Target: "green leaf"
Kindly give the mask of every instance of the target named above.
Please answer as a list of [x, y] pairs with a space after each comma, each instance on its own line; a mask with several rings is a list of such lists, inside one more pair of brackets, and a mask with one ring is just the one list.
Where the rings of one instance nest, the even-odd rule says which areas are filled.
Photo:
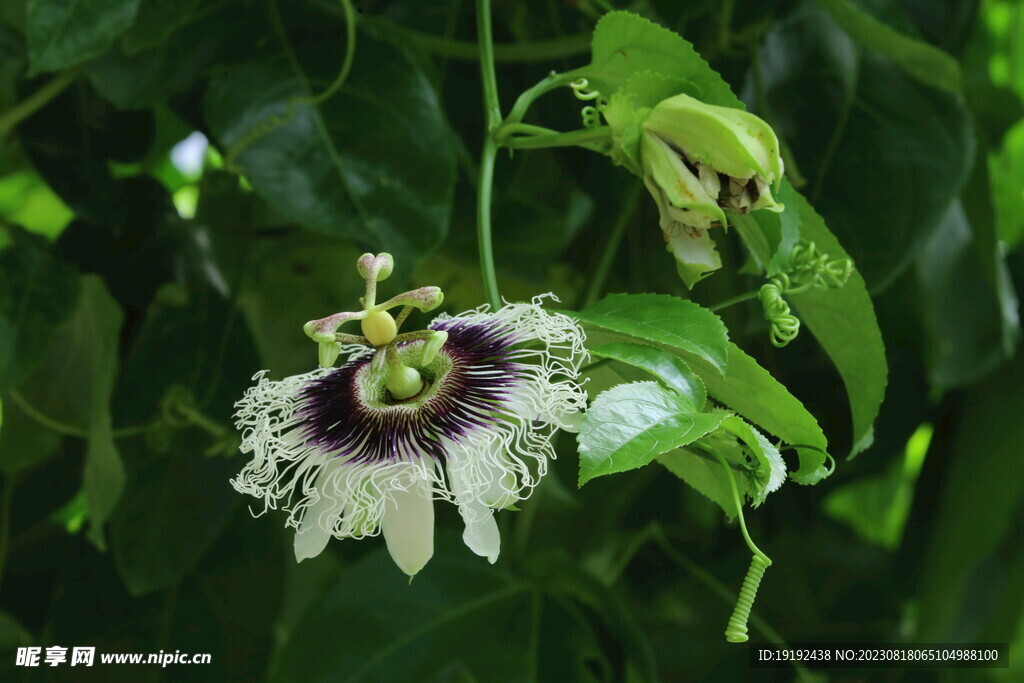
[[[143, 595], [175, 584], [195, 568], [242, 502], [242, 497], [230, 489], [229, 480], [241, 466], [233, 459], [201, 457], [209, 437], [190, 429], [175, 445], [175, 455], [147, 463], [131, 474], [128, 487], [110, 525], [110, 541], [118, 571], [131, 595]], [[272, 523], [268, 518], [260, 523]]]
[[73, 351], [75, 340], [86, 348], [79, 354], [84, 357], [75, 369], [88, 393], [78, 396], [87, 402], [88, 437], [83, 475], [83, 482], [90, 521], [89, 537], [101, 550], [106, 548], [103, 528], [119, 501], [125, 484], [124, 468], [113, 437], [110, 404], [118, 368], [118, 354], [123, 317], [120, 306], [110, 297], [98, 276], [88, 275], [82, 278], [82, 295], [78, 311], [72, 321], [77, 336], [66, 340]]
[[890, 286], [911, 263], [919, 247], [935, 229], [964, 184], [973, 158], [970, 120], [964, 104], [946, 91], [930, 88], [909, 77], [884, 56], [859, 51], [848, 38], [816, 5], [803, 5], [789, 21], [777, 23], [766, 38], [765, 59], [761, 66], [764, 84], [763, 111], [781, 137], [788, 141], [802, 176], [808, 179], [807, 196], [856, 262], [872, 293]]
[[999, 238], [1006, 243], [1008, 251], [1018, 248], [1024, 240], [1024, 192], [1020, 191], [1024, 184], [1024, 120], [1021, 120], [1006, 133], [1002, 146], [997, 153], [989, 157], [988, 162], [992, 187], [992, 198], [995, 210]]
[[729, 480], [717, 456], [725, 460], [731, 468], [741, 501], [749, 499], [752, 506], [756, 507], [762, 503], [768, 494], [778, 489], [786, 479], [786, 468], [781, 456], [776, 448], [753, 427], [737, 416], [729, 415], [724, 418], [719, 429], [687, 447], [660, 456], [658, 460], [681, 479], [720, 506], [729, 517], [736, 517], [736, 504], [733, 498]]
[[668, 388], [674, 389], [687, 402], [693, 411], [703, 411], [707, 396], [704, 384], [688, 365], [675, 354], [647, 345], [624, 342], [612, 342], [589, 348], [591, 355], [616, 360], [643, 369], [662, 380]]
[[[856, 270], [842, 288], [828, 290], [814, 289], [789, 297], [797, 307], [800, 319], [818, 340], [839, 372], [846, 387], [853, 423], [853, 454], [858, 453], [871, 445], [872, 427], [883, 399], [887, 380], [887, 365], [884, 347], [873, 304], [862, 277]], [[782, 216], [794, 216], [783, 221], [797, 225], [800, 237], [811, 241], [832, 260], [849, 258], [845, 251], [804, 197], [784, 182], [787, 209]], [[779, 251], [772, 252], [768, 239], [758, 239], [759, 230], [768, 235], [772, 230], [763, 227], [766, 221], [778, 220], [766, 212], [757, 212], [736, 221], [745, 242], [759, 262], [766, 264], [778, 261]], [[786, 265], [780, 265], [778, 270], [785, 270]]]
[[[736, 346], [729, 343], [728, 367], [724, 377], [713, 368], [698, 358], [689, 359], [691, 366], [705, 382], [709, 394], [750, 421], [789, 444], [804, 444], [827, 450], [827, 441], [817, 421], [796, 398], [753, 359]], [[822, 453], [805, 448], [798, 450], [800, 465], [798, 470], [790, 473], [790, 478], [800, 484], [814, 484], [828, 476], [831, 470], [825, 466], [826, 458]]]
[[78, 274], [70, 267], [54, 259], [43, 241], [20, 230], [14, 229], [8, 232], [14, 243], [0, 252], [0, 393], [16, 386], [38, 367], [57, 338], [55, 332], [75, 309], [79, 294]]
[[[270, 680], [276, 683], [336, 681], [436, 680], [446, 667], [459, 661], [472, 672], [470, 680], [486, 680], [500, 670], [502, 680], [526, 679], [530, 674], [530, 655], [531, 615], [530, 587], [510, 582], [478, 559], [457, 561], [446, 554], [437, 556], [411, 583], [396, 569], [387, 553], [380, 549], [346, 572], [338, 583], [309, 609], [271, 667]], [[481, 631], [499, 636], [482, 641], [474, 639]], [[344, 637], [337, 637], [337, 625], [344, 624]]]
[[[682, 448], [659, 456], [656, 460], [691, 487], [719, 506], [729, 518], [735, 518], [737, 514], [736, 506], [732, 496], [729, 480], [720, 462], [702, 449]], [[733, 475], [741, 496], [750, 494], [749, 477], [734, 471]]]
[[133, 24], [140, 0], [30, 0], [28, 7], [26, 36], [31, 67], [30, 75], [68, 68], [101, 54], [109, 48], [115, 39]]
[[591, 86], [608, 98], [633, 74], [644, 71], [653, 72], [680, 78], [690, 82], [698, 89], [702, 100], [712, 104], [742, 108], [742, 104], [731, 91], [728, 85], [693, 48], [692, 44], [673, 32], [635, 14], [623, 11], [605, 13], [595, 28], [592, 43], [592, 60], [590, 65], [579, 70], [588, 77]]
[[714, 367], [720, 374], [725, 372], [728, 352], [728, 333], [722, 321], [713, 313], [690, 301], [667, 295], [649, 294], [612, 294], [585, 310], [572, 315], [585, 323], [654, 343], [660, 344], [692, 354]]
[[721, 429], [732, 434], [745, 444], [746, 448], [756, 458], [756, 488], [750, 493], [755, 507], [764, 501], [767, 494], [777, 490], [783, 483], [786, 477], [786, 467], [778, 450], [759, 432], [741, 418], [734, 416], [729, 416], [722, 421]]
[[[949, 438], [935, 438], [933, 445], [940, 450], [934, 456], [948, 468], [940, 491], [918, 490], [916, 495], [934, 497], [938, 503], [928, 508], [930, 525], [927, 547], [915, 576], [919, 602], [917, 641], [933, 643], [962, 632], [965, 625], [978, 623], [987, 606], [968, 587], [972, 579], [982, 582], [983, 590], [999, 600], [1002, 596], [996, 576], [1019, 574], [1019, 568], [1010, 562], [1009, 548], [1020, 539], [1019, 517], [1020, 503], [1024, 494], [1024, 468], [1019, 465], [1019, 455], [1024, 437], [1024, 422], [1020, 419], [1024, 406], [1024, 358], [1018, 356], [1013, 362], [965, 394], [954, 422], [948, 428]], [[1001, 556], [1006, 558], [1003, 571], [985, 574], [984, 563], [998, 561]]]
[[939, 392], [975, 382], [1010, 358], [1014, 354], [1019, 336], [1019, 323], [1016, 298], [998, 247], [991, 256], [1001, 270], [993, 284], [982, 271], [982, 247], [958, 200], [919, 255], [916, 266], [916, 278], [919, 286], [921, 322], [926, 336], [926, 357], [930, 387]]
[[903, 34], [863, 11], [848, 0], [815, 0], [858, 45], [866, 49], [875, 51], [890, 58], [907, 73], [924, 84], [948, 91], [958, 96], [961, 92], [961, 74], [959, 64], [951, 55], [931, 45]]
[[793, 248], [799, 242], [801, 221], [799, 208], [795, 206], [797, 193], [788, 179], [784, 179], [777, 195], [777, 200], [788, 208], [782, 212], [759, 211], [743, 215], [733, 215], [730, 220], [750, 252], [769, 278], [787, 269]]
[[207, 119], [231, 166], [236, 168], [273, 207], [307, 228], [324, 233], [355, 238], [377, 250], [392, 252], [401, 267], [437, 247], [447, 232], [455, 173], [454, 137], [443, 116], [437, 96], [425, 75], [400, 49], [360, 35], [356, 65], [338, 94], [319, 104], [310, 105], [304, 81], [280, 61], [240, 66], [213, 79], [206, 96]]
[[123, 41], [125, 51], [129, 54], [133, 54], [162, 42], [173, 33], [191, 20], [193, 12], [200, 6], [202, 0], [140, 0], [137, 17], [134, 23], [124, 36]]
[[[884, 346], [873, 304], [864, 281], [856, 270], [842, 288], [827, 290], [813, 289], [791, 297], [802, 323], [812, 332], [839, 372], [846, 388], [853, 422], [853, 445], [850, 453], [855, 454], [871, 446], [873, 425], [885, 394], [888, 372]], [[847, 258], [847, 253], [828, 229], [822, 219], [799, 193], [794, 192], [789, 201], [799, 214], [801, 237], [814, 242], [818, 248], [833, 260]]]
[[661, 454], [688, 444], [715, 429], [721, 424], [725, 414], [696, 412], [689, 400], [663, 388], [655, 382], [639, 382], [620, 385], [603, 393], [593, 402], [585, 415], [578, 438], [580, 459], [579, 486], [599, 476], [636, 469], [648, 464]]
[[931, 425], [926, 424], [919, 428], [909, 441], [902, 457], [893, 457], [881, 474], [859, 478], [832, 490], [822, 503], [822, 509], [831, 517], [847, 524], [864, 540], [890, 550], [896, 550], [903, 536], [914, 493], [914, 487], [933, 432]]

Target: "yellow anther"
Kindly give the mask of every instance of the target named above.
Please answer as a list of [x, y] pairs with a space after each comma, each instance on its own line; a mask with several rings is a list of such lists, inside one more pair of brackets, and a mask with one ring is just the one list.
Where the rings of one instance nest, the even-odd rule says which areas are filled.
[[361, 321], [361, 326], [363, 334], [372, 345], [377, 346], [383, 346], [392, 342], [395, 338], [397, 334], [397, 326], [393, 317], [387, 311], [379, 311], [371, 313]]

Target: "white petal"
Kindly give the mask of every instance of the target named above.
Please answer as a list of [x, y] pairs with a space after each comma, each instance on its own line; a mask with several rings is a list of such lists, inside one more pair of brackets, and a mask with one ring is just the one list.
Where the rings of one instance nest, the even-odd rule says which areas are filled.
[[325, 465], [317, 477], [315, 487], [320, 495], [317, 502], [307, 507], [294, 539], [294, 550], [297, 562], [317, 557], [325, 548], [332, 535], [329, 529], [332, 521], [328, 519], [322, 522], [321, 518], [333, 508], [339, 508], [339, 501], [327, 494], [325, 485], [331, 472], [337, 469], [340, 464], [332, 461]]
[[407, 575], [412, 576], [419, 572], [431, 558], [433, 554], [434, 516], [432, 494], [422, 483], [414, 482], [407, 491], [393, 490], [386, 504], [381, 526], [388, 550], [396, 564]]
[[332, 535], [309, 517], [309, 521], [304, 520], [295, 535], [294, 544], [294, 551], [297, 562], [317, 557], [325, 548]]
[[498, 557], [500, 549], [500, 534], [492, 510], [479, 501], [467, 506], [459, 506], [466, 526], [463, 536], [464, 542], [474, 553], [482, 557], [486, 557], [491, 564], [495, 563]]

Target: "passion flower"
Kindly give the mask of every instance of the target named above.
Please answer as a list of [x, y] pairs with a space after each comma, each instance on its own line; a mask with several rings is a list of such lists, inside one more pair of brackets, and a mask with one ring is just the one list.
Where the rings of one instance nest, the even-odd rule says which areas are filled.
[[[494, 563], [500, 552], [500, 537], [494, 512], [527, 497], [555, 455], [551, 439], [559, 428], [575, 431], [586, 397], [576, 380], [586, 355], [583, 332], [570, 317], [542, 309], [543, 297], [491, 311], [487, 306], [455, 316], [439, 315], [423, 332], [397, 333], [412, 307], [431, 308], [439, 302], [440, 290], [429, 288], [408, 292], [376, 307], [374, 271], [360, 267], [368, 282], [363, 312], [340, 314], [306, 324], [307, 334], [322, 345], [339, 344], [326, 355], [343, 359], [338, 369], [325, 367], [275, 382], [261, 373], [237, 405], [236, 425], [243, 433], [242, 451], [253, 457], [231, 484], [239, 491], [263, 499], [267, 509], [281, 506], [290, 513], [286, 523], [296, 529], [294, 547], [297, 561], [318, 556], [331, 538], [360, 538], [382, 533], [394, 562], [409, 576], [416, 574], [433, 555], [434, 500], [456, 503], [465, 524], [464, 541], [472, 551]], [[343, 321], [361, 319], [365, 338], [335, 332]], [[406, 307], [391, 323], [379, 321], [389, 305]], [[384, 258], [367, 254], [359, 262]]]

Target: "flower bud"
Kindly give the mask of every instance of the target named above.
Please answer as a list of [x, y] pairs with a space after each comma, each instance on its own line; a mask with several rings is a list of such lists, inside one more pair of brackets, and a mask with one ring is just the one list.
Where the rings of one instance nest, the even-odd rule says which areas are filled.
[[[680, 160], [704, 184], [705, 188], [724, 210], [731, 213], [743, 213], [761, 208], [778, 211], [783, 209], [771, 196], [771, 188], [779, 183], [783, 175], [783, 163], [779, 153], [780, 146], [775, 133], [766, 122], [754, 115], [739, 109], [708, 105], [683, 93], [662, 101], [650, 113], [643, 124], [644, 134], [658, 137], [677, 153]], [[716, 184], [711, 178], [716, 175], [719, 179]]]
[[778, 212], [785, 208], [772, 197], [771, 186], [781, 182], [783, 170], [777, 137], [764, 121], [742, 110], [705, 104], [684, 93], [663, 100], [650, 111], [642, 126], [640, 149], [645, 183], [659, 207], [660, 223], [669, 249], [675, 255], [680, 276], [689, 288], [722, 265], [708, 231], [711, 227], [727, 225], [726, 213], [744, 213], [762, 208]]

